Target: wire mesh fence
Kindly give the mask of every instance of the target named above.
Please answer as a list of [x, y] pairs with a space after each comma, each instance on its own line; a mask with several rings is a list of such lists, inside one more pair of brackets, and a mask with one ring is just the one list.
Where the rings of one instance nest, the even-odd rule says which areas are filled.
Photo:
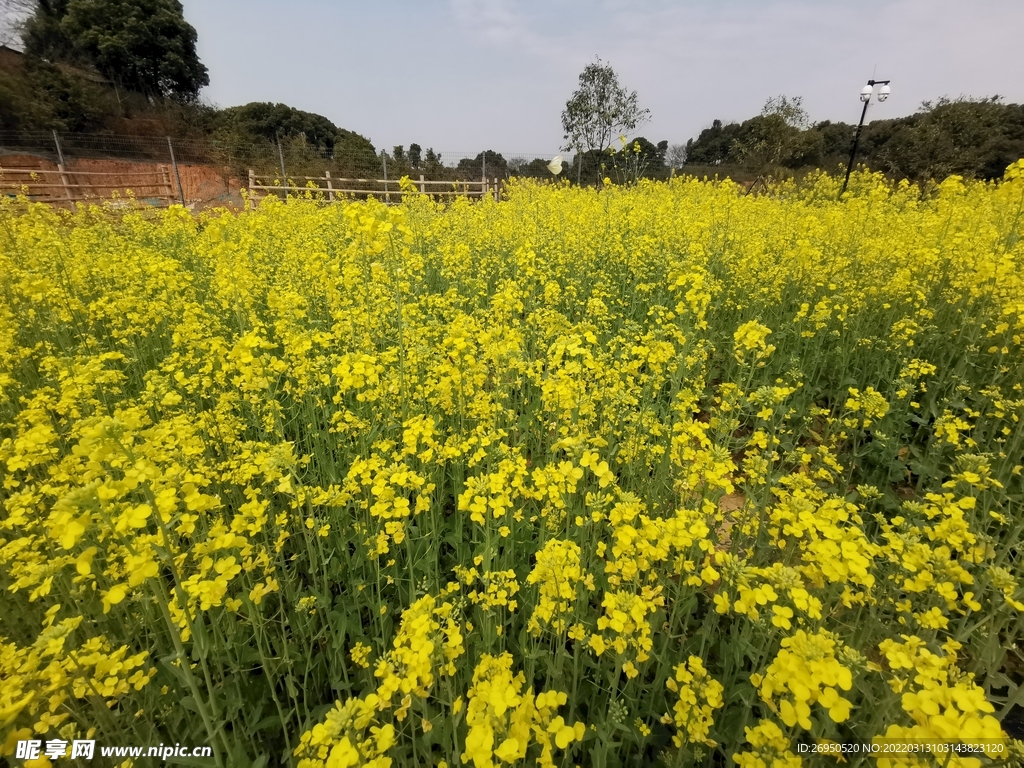
[[[506, 153], [489, 150], [475, 153], [395, 150], [379, 152], [368, 146], [319, 146], [308, 144], [302, 136], [274, 140], [246, 141], [162, 136], [0, 131], [0, 170], [35, 168], [48, 172], [63, 171], [80, 174], [121, 172], [127, 174], [140, 170], [139, 164], [168, 164], [174, 176], [174, 196], [184, 204], [241, 202], [240, 191], [255, 177], [261, 180], [261, 187], [306, 187], [309, 179], [372, 180], [396, 187], [399, 179], [405, 175], [426, 190], [438, 182], [450, 183], [452, 189], [469, 189], [468, 183], [484, 183], [476, 192], [492, 191], [512, 177], [547, 179], [560, 178], [576, 184], [600, 184], [606, 177], [616, 184], [641, 178], [667, 179], [676, 172], [660, 158], [601, 153], [516, 152]], [[358, 191], [377, 192], [380, 183], [357, 185]], [[559, 170], [551, 159], [560, 153], [563, 159]]]
[[130, 135], [80, 134], [51, 132], [0, 132], [0, 160], [6, 155], [30, 155], [56, 162], [78, 159], [217, 165], [243, 176], [251, 169], [261, 174], [303, 175], [310, 170], [329, 170], [337, 176], [383, 174], [386, 167], [389, 177], [428, 175], [463, 180], [495, 176], [550, 174], [546, 166], [555, 153], [514, 153], [505, 155], [489, 150], [479, 153], [426, 151], [413, 156], [408, 151], [401, 155], [364, 148], [337, 147], [333, 148], [318, 147], [293, 138], [277, 141], [245, 142]]

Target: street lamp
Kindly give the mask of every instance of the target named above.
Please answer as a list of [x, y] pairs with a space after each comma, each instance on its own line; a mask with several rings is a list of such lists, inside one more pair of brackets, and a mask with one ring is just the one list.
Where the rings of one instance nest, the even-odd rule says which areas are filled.
[[[881, 103], [887, 100], [890, 94], [889, 80], [876, 80], [870, 79], [860, 92], [860, 98], [864, 105], [858, 126], [855, 135], [849, 163], [848, 163], [840, 197], [845, 193], [851, 173], [860, 137], [868, 106], [873, 96]], [[874, 89], [876, 85], [881, 86], [876, 96]]]

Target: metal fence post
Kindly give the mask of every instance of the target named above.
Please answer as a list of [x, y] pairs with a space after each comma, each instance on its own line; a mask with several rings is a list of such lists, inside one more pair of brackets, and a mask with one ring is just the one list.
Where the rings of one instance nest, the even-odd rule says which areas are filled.
[[179, 172], [174, 153], [171, 139], [168, 135], [167, 141], [171, 162], [177, 183], [180, 202], [185, 207], [185, 200]]
[[58, 161], [62, 166], [66, 166], [65, 160], [62, 151], [57, 132], [56, 130], [53, 130], [52, 133], [57, 152], [58, 157]]
[[385, 202], [390, 203], [389, 189], [388, 182], [387, 172], [386, 157], [386, 153], [383, 149], [381, 153], [383, 169], [385, 193]]

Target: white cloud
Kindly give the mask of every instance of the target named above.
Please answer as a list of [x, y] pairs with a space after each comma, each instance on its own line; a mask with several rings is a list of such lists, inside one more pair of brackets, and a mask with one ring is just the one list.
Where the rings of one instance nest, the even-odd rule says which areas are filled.
[[529, 20], [507, 0], [451, 0], [450, 5], [454, 18], [464, 30], [472, 36], [478, 36], [484, 41], [494, 43], [512, 43], [519, 42], [529, 34]]

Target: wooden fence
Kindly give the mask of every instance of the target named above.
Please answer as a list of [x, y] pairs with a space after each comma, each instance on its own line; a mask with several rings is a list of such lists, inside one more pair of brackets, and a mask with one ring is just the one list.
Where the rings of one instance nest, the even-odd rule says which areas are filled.
[[40, 168], [0, 166], [0, 196], [14, 197], [25, 193], [30, 201], [47, 203], [59, 206], [68, 206], [81, 202], [95, 202], [111, 198], [117, 193], [123, 198], [131, 194], [138, 200], [163, 206], [171, 204], [177, 200], [168, 165], [159, 165], [154, 172], [100, 172], [88, 170], [68, 170], [60, 163], [56, 170], [48, 170]]
[[[270, 175], [258, 175], [250, 168], [248, 189], [253, 199], [260, 199], [269, 194], [283, 192], [295, 195], [310, 192], [330, 202], [346, 196], [373, 196], [388, 202], [398, 202], [404, 194], [396, 179], [368, 179], [332, 177], [328, 170], [324, 176], [289, 176], [286, 184], [281, 184], [280, 176]], [[419, 193], [444, 199], [460, 196], [482, 198], [492, 196], [496, 201], [500, 199], [500, 184], [498, 178], [474, 180], [427, 180], [421, 174], [418, 181], [412, 180]]]

